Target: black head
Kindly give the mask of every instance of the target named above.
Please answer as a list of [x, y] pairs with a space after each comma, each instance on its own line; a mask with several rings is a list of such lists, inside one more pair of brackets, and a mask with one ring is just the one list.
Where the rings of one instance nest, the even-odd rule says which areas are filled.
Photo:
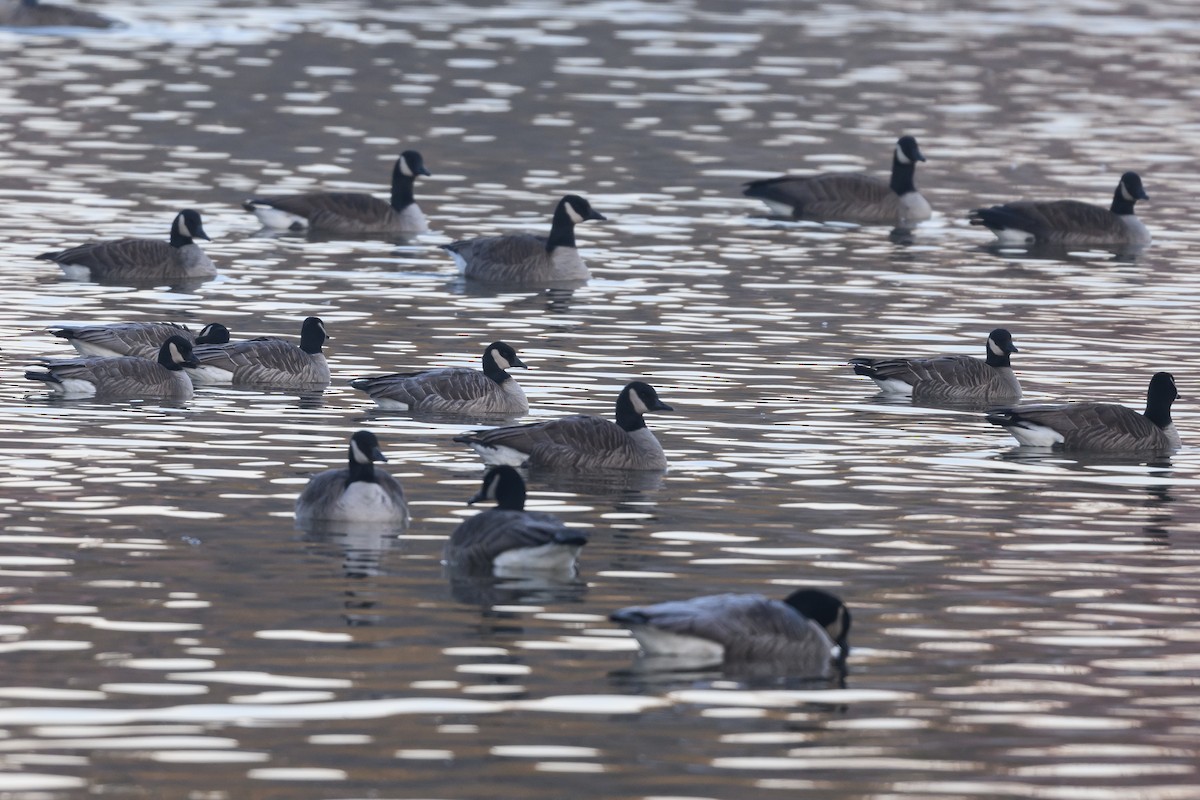
[[1140, 176], [1135, 172], [1130, 171], [1123, 174], [1119, 182], [1118, 191], [1121, 192], [1123, 199], [1132, 203], [1138, 200], [1149, 200], [1148, 196], [1145, 191]]
[[375, 434], [366, 430], [357, 431], [351, 438], [349, 445], [349, 459], [352, 465], [368, 465], [374, 462], [386, 462], [387, 459], [382, 452]]
[[325, 342], [331, 338], [327, 333], [322, 320], [318, 317], [312, 316], [306, 318], [302, 324], [300, 344], [301, 349], [308, 353], [313, 354], [320, 352]]
[[195, 239], [211, 240], [204, 230], [199, 212], [191, 209], [186, 209], [177, 214], [172, 226], [171, 239], [173, 244], [181, 243], [186, 244]]
[[226, 326], [220, 323], [211, 323], [203, 327], [195, 339], [195, 344], [199, 345], [210, 344], [227, 344], [230, 340], [230, 334]]
[[483, 479], [481, 489], [467, 503], [472, 504], [486, 500], [496, 501], [498, 508], [510, 510], [523, 510], [526, 498], [526, 485], [520, 473], [511, 466], [497, 466], [489, 469]]
[[910, 164], [918, 161], [922, 162], [926, 161], [918, 146], [916, 139], [912, 136], [907, 135], [900, 138], [897, 142], [894, 159], [904, 164]]
[[413, 178], [418, 175], [425, 176], [430, 176], [431, 174], [424, 165], [422, 156], [416, 150], [407, 150], [402, 152], [395, 165], [394, 172], [409, 178]]
[[635, 381], [626, 385], [622, 391], [622, 396], [627, 396], [635, 412], [640, 415], [652, 411], [673, 411], [674, 409], [660, 400], [655, 389], [647, 383], [640, 381]]
[[1156, 397], [1164, 399], [1168, 404], [1179, 398], [1179, 396], [1173, 375], [1166, 372], [1158, 372], [1152, 378], [1149, 385], [1148, 394], [1151, 397]]
[[194, 358], [192, 344], [183, 337], [178, 335], [173, 335], [164, 341], [160, 348], [157, 360], [163, 367], [173, 371], [181, 370], [185, 367], [199, 367], [198, 361]]
[[840, 599], [830, 593], [817, 589], [801, 589], [790, 594], [784, 601], [805, 617], [818, 623], [842, 649], [844, 654], [848, 648], [847, 639], [851, 624], [851, 615], [848, 609]]
[[514, 348], [501, 340], [490, 344], [486, 349], [484, 355], [485, 368], [488, 360], [491, 359], [495, 366], [502, 371], [512, 368], [528, 368], [526, 364], [520, 360]]
[[586, 199], [577, 195], [566, 195], [560, 201], [555, 213], [565, 213], [573, 224], [578, 224], [588, 220], [607, 220], [604, 216], [594, 210]]
[[992, 331], [988, 336], [987, 345], [988, 352], [997, 356], [1002, 356], [1013, 353], [1019, 352], [1018, 348], [1014, 344], [1010, 333], [1007, 329], [997, 328]]

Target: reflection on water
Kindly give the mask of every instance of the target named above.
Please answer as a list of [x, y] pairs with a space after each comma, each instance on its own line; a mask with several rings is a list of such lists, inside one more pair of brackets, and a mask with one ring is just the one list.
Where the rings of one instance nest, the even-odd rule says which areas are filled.
[[[6, 278], [0, 377], [0, 787], [19, 798], [139, 792], [157, 796], [366, 796], [402, 784], [410, 797], [779, 797], [938, 796], [1148, 798], [1196, 797], [1195, 697], [1197, 586], [1194, 331], [1200, 297], [1189, 169], [1197, 150], [1190, 4], [1038, 5], [867, 3], [781, 12], [776, 4], [642, 3], [402, 6], [309, 2], [280, 7], [206, 0], [187, 7], [83, 4], [128, 24], [116, 30], [0, 31], [0, 247]], [[378, 411], [347, 381], [473, 352], [500, 338], [534, 367], [520, 377], [536, 420], [574, 412], [610, 417], [614, 393], [632, 378], [650, 381], [677, 410], [650, 423], [672, 466], [666, 473], [585, 477], [529, 471], [529, 503], [589, 532], [575, 580], [458, 580], [444, 571], [441, 552], [481, 474], [476, 457], [451, 441], [475, 423]], [[223, 321], [238, 335], [295, 334], [295, 320], [316, 313], [329, 325], [332, 384], [320, 394], [203, 387], [186, 405], [47, 401], [20, 378], [33, 358], [71, 354], [45, 327], [100, 320]], [[1167, 369], [1180, 381], [1182, 450], [1163, 460], [1023, 452], [978, 413], [886, 401], [844, 364], [855, 354], [973, 354], [995, 326], [1009, 327], [1022, 347], [1016, 369], [1028, 400], [1100, 399], [1141, 407], [1145, 375]], [[639, 670], [635, 642], [606, 615], [630, 604], [716, 592], [784, 590], [802, 584], [835, 590], [856, 616], [845, 687], [806, 687], [768, 676]], [[935, 216], [913, 230], [766, 220], [737, 187], [755, 174], [867, 170], [904, 130], [939, 153], [920, 179]], [[432, 232], [407, 241], [262, 235], [238, 204], [261, 186], [299, 185], [386, 194], [379, 177], [411, 146], [440, 167], [419, 188]], [[1016, 197], [1100, 199], [1123, 170], [1135, 168], [1155, 191], [1143, 215], [1156, 243], [1140, 254], [997, 249], [965, 212]], [[465, 284], [439, 243], [544, 226], [547, 204], [569, 192], [585, 195], [610, 218], [580, 240], [594, 277], [584, 285], [538, 290]], [[336, 444], [363, 426], [379, 432], [414, 519], [405, 532], [295, 530], [293, 499]], [[160, 236], [164, 213], [200, 208], [219, 277], [177, 289], [68, 282], [37, 255], [71, 241]]]

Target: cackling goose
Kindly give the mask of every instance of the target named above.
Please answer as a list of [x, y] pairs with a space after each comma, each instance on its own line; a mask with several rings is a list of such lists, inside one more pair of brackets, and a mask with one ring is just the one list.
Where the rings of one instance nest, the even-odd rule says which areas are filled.
[[49, 360], [42, 362], [45, 372], [29, 370], [24, 374], [27, 379], [45, 382], [50, 392], [55, 395], [73, 398], [88, 397], [121, 398], [190, 398], [193, 392], [193, 385], [184, 368], [195, 365], [192, 346], [183, 336], [174, 335], [166, 339], [160, 347], [157, 362], [133, 356], [105, 357], [84, 357], [61, 360]]
[[928, 358], [900, 358], [886, 359], [854, 358], [848, 362], [857, 374], [870, 377], [885, 394], [911, 396], [915, 402], [995, 404], [1017, 402], [1021, 396], [1021, 386], [1011, 367], [1009, 354], [1018, 352], [1007, 329], [997, 328], [990, 333], [986, 345], [986, 360], [963, 355], [945, 355]]
[[868, 175], [853, 173], [827, 173], [810, 176], [788, 175], [745, 183], [744, 196], [761, 199], [775, 214], [801, 219], [854, 222], [865, 224], [888, 224], [905, 229], [931, 217], [931, 207], [914, 185], [915, 162], [925, 160], [913, 136], [903, 136], [897, 142], [894, 152], [890, 182]]
[[330, 373], [322, 348], [328, 336], [320, 317], [308, 317], [303, 321], [299, 346], [278, 338], [264, 337], [230, 343], [198, 346], [195, 350], [195, 358], [199, 365], [188, 370], [197, 385], [230, 384], [242, 384], [291, 388], [306, 388], [329, 383]]
[[1118, 404], [1087, 402], [1056, 404], [1029, 404], [988, 412], [987, 422], [1004, 427], [1022, 445], [1070, 450], [1113, 452], [1148, 451], [1169, 451], [1181, 446], [1180, 436], [1171, 419], [1171, 405], [1178, 395], [1173, 376], [1165, 371], [1154, 374], [1149, 384], [1146, 408], [1143, 414]]
[[587, 220], [606, 220], [604, 216], [594, 210], [585, 198], [567, 194], [556, 205], [549, 237], [543, 237], [525, 233], [510, 234], [459, 241], [440, 246], [449, 252], [466, 279], [488, 283], [528, 283], [585, 280], [591, 275], [577, 249], [574, 234], [575, 226]]
[[482, 372], [468, 368], [446, 368], [355, 379], [350, 385], [368, 394], [382, 409], [501, 416], [520, 416], [528, 412], [528, 401], [524, 392], [505, 370], [516, 367], [526, 367], [511, 346], [503, 342], [493, 342], [483, 351]]
[[173, 335], [181, 336], [194, 345], [228, 343], [230, 339], [228, 328], [219, 323], [209, 323], [195, 337], [187, 327], [174, 323], [144, 322], [132, 322], [103, 325], [75, 326], [60, 326], [49, 330], [53, 335], [67, 340], [81, 355], [106, 357], [121, 356], [135, 356], [143, 358], [156, 358], [163, 340]]
[[1151, 242], [1150, 232], [1135, 214], [1135, 202], [1148, 199], [1139, 174], [1127, 171], [1121, 178], [1115, 191], [1110, 209], [1074, 200], [1065, 200], [1048, 202], [1020, 201], [970, 211], [969, 223], [986, 227], [993, 231], [1001, 244], [1018, 245], [1044, 244], [1074, 246], [1144, 246]]
[[194, 243], [195, 238], [210, 239], [203, 229], [200, 214], [190, 208], [177, 214], [172, 224], [169, 243], [156, 240], [128, 238], [114, 241], [88, 243], [62, 251], [42, 253], [37, 258], [58, 263], [68, 277], [101, 282], [129, 282], [144, 283], [213, 277], [217, 274], [214, 264], [199, 246]]
[[248, 199], [242, 204], [246, 210], [254, 213], [264, 226], [292, 231], [309, 230], [320, 232], [357, 234], [376, 233], [420, 234], [428, 230], [426, 218], [414, 201], [413, 189], [416, 175], [430, 176], [420, 154], [412, 149], [403, 152], [394, 164], [390, 204], [366, 193], [347, 193], [318, 192], [296, 195], [261, 196]]
[[383, 523], [400, 526], [406, 525], [409, 517], [402, 487], [394, 477], [383, 471], [376, 471], [373, 462], [387, 460], [380, 450], [377, 438], [371, 431], [360, 430], [350, 438], [348, 464], [347, 468], [326, 470], [313, 476], [295, 502], [295, 516], [298, 522], [342, 522]]
[[520, 474], [509, 465], [489, 468], [484, 477], [481, 489], [468, 503], [495, 499], [497, 506], [464, 520], [455, 530], [445, 546], [445, 562], [458, 571], [504, 575], [529, 571], [574, 572], [576, 558], [580, 549], [587, 541], [587, 535], [581, 531], [568, 528], [556, 517], [548, 513], [525, 510], [526, 486]]
[[661, 445], [645, 424], [643, 415], [650, 411], [673, 411], [671, 407], [661, 401], [653, 387], [641, 381], [634, 381], [624, 387], [616, 400], [616, 424], [592, 415], [574, 415], [533, 424], [497, 428], [456, 437], [455, 441], [470, 445], [487, 464], [518, 466], [527, 462], [534, 466], [576, 470], [599, 469], [664, 470], [668, 465]]
[[817, 589], [800, 589], [781, 601], [754, 594], [721, 594], [618, 610], [610, 615], [610, 620], [629, 629], [646, 655], [687, 657], [699, 664], [734, 664], [752, 662], [772, 662], [794, 674], [812, 677], [832, 677], [839, 672], [849, 650], [847, 639], [851, 624], [851, 614], [842, 601], [833, 595]]
[[2, 0], [0, 4], [0, 27], [67, 27], [108, 28], [116, 25], [115, 21], [93, 12], [55, 4], [44, 4], [36, 0]]

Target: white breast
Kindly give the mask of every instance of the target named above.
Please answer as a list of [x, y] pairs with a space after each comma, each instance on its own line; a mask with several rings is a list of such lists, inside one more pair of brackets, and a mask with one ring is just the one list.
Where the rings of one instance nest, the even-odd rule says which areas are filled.
[[378, 522], [391, 522], [404, 515], [397, 507], [392, 497], [377, 483], [366, 481], [356, 481], [347, 486], [330, 518], [345, 521]]
[[493, 560], [493, 571], [496, 576], [505, 577], [534, 571], [541, 572], [564, 572], [573, 574], [576, 560], [580, 546], [570, 546], [552, 542], [540, 546], [514, 549], [502, 553]]
[[671, 655], [713, 663], [720, 662], [724, 657], [724, 647], [718, 643], [711, 640], [674, 633], [648, 626], [636, 626], [630, 629], [632, 634], [647, 655]]

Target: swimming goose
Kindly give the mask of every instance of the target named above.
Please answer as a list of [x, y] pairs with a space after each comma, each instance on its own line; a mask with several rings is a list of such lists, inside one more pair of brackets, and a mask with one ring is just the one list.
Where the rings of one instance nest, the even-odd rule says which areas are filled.
[[483, 353], [482, 372], [468, 368], [445, 368], [354, 379], [350, 385], [368, 394], [383, 409], [483, 415], [518, 416], [528, 412], [528, 401], [524, 392], [505, 370], [516, 367], [526, 367], [509, 344], [497, 341], [489, 345]]
[[296, 195], [274, 195], [253, 197], [242, 203], [245, 209], [255, 214], [264, 226], [292, 231], [309, 230], [334, 233], [383, 233], [418, 234], [428, 231], [426, 219], [414, 200], [413, 186], [417, 175], [430, 176], [420, 154], [412, 149], [403, 152], [394, 164], [390, 204], [366, 193], [318, 192]]
[[104, 242], [92, 242], [61, 251], [43, 253], [36, 258], [58, 263], [68, 277], [103, 282], [131, 281], [136, 282], [166, 281], [212, 277], [216, 275], [215, 265], [193, 239], [211, 240], [204, 230], [199, 212], [188, 209], [178, 213], [172, 224], [169, 243], [156, 240], [129, 238]]
[[629, 629], [647, 656], [670, 655], [686, 657], [705, 664], [731, 664], [760, 661], [787, 665], [788, 671], [814, 677], [832, 677], [847, 656], [851, 614], [839, 598], [822, 590], [802, 589], [793, 592], [783, 602], [755, 594], [719, 594], [640, 607], [623, 608], [610, 615], [610, 620]]
[[788, 175], [745, 183], [744, 196], [761, 199], [773, 213], [798, 219], [855, 222], [866, 224], [887, 224], [904, 228], [931, 218], [931, 207], [914, 185], [915, 162], [926, 160], [913, 136], [903, 136], [897, 141], [894, 152], [890, 182], [872, 176], [854, 173], [828, 173], [809, 176]]
[[386, 462], [374, 433], [361, 429], [350, 438], [347, 468], [326, 470], [313, 476], [295, 502], [295, 518], [301, 522], [346, 522], [379, 523], [402, 526], [407, 524], [409, 517], [402, 487], [394, 477], [383, 471], [376, 471], [373, 462]]
[[109, 28], [117, 24], [112, 20], [94, 12], [53, 4], [44, 4], [36, 0], [9, 0], [0, 3], [0, 27], [68, 27]]
[[987, 403], [995, 404], [1016, 402], [1021, 396], [1021, 386], [1011, 367], [1010, 354], [1018, 351], [1009, 332], [1001, 327], [990, 332], [987, 340], [985, 361], [965, 355], [945, 355], [928, 358], [899, 358], [887, 359], [853, 358], [848, 362], [857, 374], [870, 377], [885, 394], [911, 396], [916, 402]]
[[1109, 209], [1079, 201], [1067, 200], [1049, 202], [1019, 201], [971, 211], [969, 217], [970, 224], [984, 226], [993, 231], [1001, 244], [1029, 245], [1036, 244], [1115, 246], [1141, 246], [1150, 244], [1151, 233], [1135, 214], [1135, 202], [1148, 199], [1139, 175], [1133, 171], [1122, 174]]
[[196, 385], [233, 384], [268, 385], [283, 388], [302, 388], [328, 384], [330, 373], [322, 348], [328, 336], [320, 317], [308, 317], [303, 321], [299, 347], [286, 340], [270, 337], [263, 337], [224, 344], [205, 345], [195, 348], [195, 356], [198, 366], [188, 369]]
[[590, 278], [590, 272], [578, 252], [574, 235], [575, 226], [587, 220], [606, 220], [604, 216], [594, 210], [585, 198], [567, 194], [556, 205], [549, 237], [523, 233], [469, 239], [440, 246], [451, 254], [466, 279], [488, 283], [520, 283], [583, 280]]
[[641, 381], [633, 381], [623, 388], [616, 401], [616, 423], [588, 415], [574, 415], [534, 424], [496, 428], [457, 437], [453, 440], [470, 445], [481, 457], [486, 464], [518, 466], [527, 462], [534, 466], [576, 470], [597, 469], [666, 470], [667, 462], [661, 445], [645, 424], [643, 415], [650, 411], [673, 411], [671, 407], [661, 401], [653, 387]]
[[445, 562], [454, 569], [474, 573], [510, 574], [514, 572], [535, 571], [574, 572], [576, 558], [580, 549], [587, 541], [587, 535], [579, 530], [568, 528], [556, 517], [548, 513], [524, 510], [526, 492], [525, 481], [514, 468], [507, 466], [491, 467], [485, 475], [480, 491], [467, 502], [471, 504], [485, 500], [496, 500], [497, 506], [464, 520], [455, 530], [445, 546]]
[[84, 357], [71, 359], [43, 361], [44, 373], [31, 370], [24, 373], [27, 379], [45, 382], [50, 392], [55, 395], [73, 398], [88, 397], [121, 398], [189, 398], [193, 393], [193, 385], [184, 368], [195, 365], [191, 343], [181, 336], [175, 335], [168, 338], [161, 344], [156, 361], [131, 356], [107, 357]]
[[50, 329], [50, 334], [67, 340], [81, 355], [106, 357], [123, 356], [134, 356], [144, 358], [155, 358], [164, 340], [173, 335], [181, 336], [192, 344], [219, 344], [228, 343], [230, 339], [228, 329], [220, 323], [210, 323], [194, 336], [186, 326], [174, 323], [152, 322], [133, 322], [104, 325], [76, 326], [62, 326]]
[[1173, 376], [1165, 371], [1154, 374], [1149, 384], [1146, 408], [1143, 414], [1118, 404], [1087, 402], [1056, 404], [1030, 404], [990, 411], [985, 419], [992, 424], [1003, 426], [1022, 445], [1070, 450], [1120, 452], [1173, 450], [1181, 445], [1180, 436], [1171, 419], [1171, 405], [1178, 395]]

